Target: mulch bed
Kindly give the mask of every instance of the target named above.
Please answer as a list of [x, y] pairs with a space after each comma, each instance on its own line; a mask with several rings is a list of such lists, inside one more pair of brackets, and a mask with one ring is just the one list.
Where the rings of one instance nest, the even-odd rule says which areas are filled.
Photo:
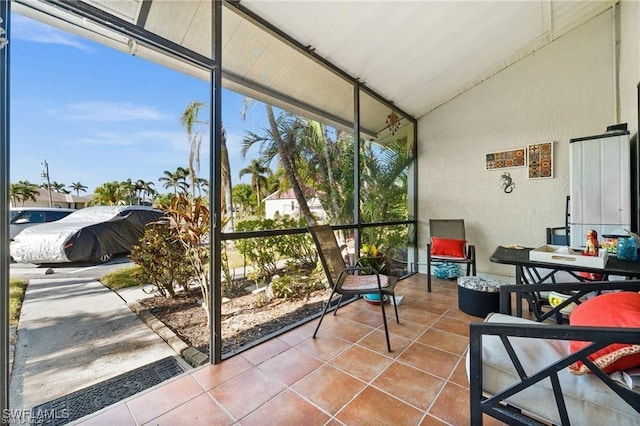
[[[252, 343], [321, 312], [322, 304], [329, 296], [329, 290], [316, 291], [303, 300], [279, 299], [266, 300], [263, 295], [249, 294], [233, 298], [222, 305], [222, 353], [226, 354], [235, 352]], [[210, 341], [206, 313], [201, 304], [202, 296], [199, 288], [177, 294], [173, 299], [157, 296], [141, 300], [138, 302], [167, 326], [186, 343], [208, 355]]]

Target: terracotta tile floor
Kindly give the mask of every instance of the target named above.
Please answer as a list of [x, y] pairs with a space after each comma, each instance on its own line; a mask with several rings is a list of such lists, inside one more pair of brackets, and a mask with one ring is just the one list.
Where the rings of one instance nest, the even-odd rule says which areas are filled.
[[[340, 309], [337, 316], [326, 315], [317, 339], [311, 338], [317, 319], [216, 365], [205, 366], [83, 419], [85, 425], [180, 425], [210, 424], [215, 425], [325, 425], [329, 424], [362, 425], [376, 424], [403, 425], [469, 425], [468, 384], [465, 369], [469, 322], [481, 320], [458, 311], [456, 282], [434, 279], [433, 293], [426, 293], [426, 275], [417, 274], [398, 283], [397, 293], [406, 296], [399, 307], [400, 325], [396, 324], [393, 307], [386, 305], [393, 353], [387, 352], [380, 308], [361, 299]], [[492, 419], [486, 418], [485, 424], [498, 424]]]

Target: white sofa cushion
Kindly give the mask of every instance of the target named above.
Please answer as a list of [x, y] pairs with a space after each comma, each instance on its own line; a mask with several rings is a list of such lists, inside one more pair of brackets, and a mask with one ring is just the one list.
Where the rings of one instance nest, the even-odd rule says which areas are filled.
[[[571, 375], [566, 368], [558, 372], [558, 375], [571, 423], [577, 425], [640, 425], [640, 414], [613, 392], [610, 388], [594, 375], [590, 374], [579, 376]], [[519, 377], [499, 337], [484, 335], [483, 340], [483, 393], [494, 394], [520, 381]], [[568, 341], [510, 337], [509, 339], [528, 376], [568, 355]], [[561, 424], [550, 380], [545, 379], [506, 400], [512, 405], [532, 414], [540, 419], [556, 424]], [[487, 317], [484, 322], [519, 324], [541, 324], [534, 321], [492, 312]], [[467, 354], [467, 374], [469, 378], [469, 354]]]

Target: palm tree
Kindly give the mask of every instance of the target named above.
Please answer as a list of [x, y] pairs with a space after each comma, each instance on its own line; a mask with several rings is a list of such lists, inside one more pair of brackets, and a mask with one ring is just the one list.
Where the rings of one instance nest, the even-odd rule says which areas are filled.
[[[181, 118], [181, 123], [185, 129], [191, 145], [190, 158], [190, 163], [189, 167], [192, 174], [192, 197], [195, 197], [195, 191], [198, 180], [197, 174], [199, 171], [199, 155], [203, 134], [199, 132], [194, 133], [195, 124], [208, 125], [208, 121], [202, 121], [198, 119], [199, 110], [203, 107], [203, 103], [199, 101], [192, 101], [185, 110]], [[221, 201], [221, 208], [227, 217], [232, 217], [232, 184], [226, 134], [224, 127], [222, 127], [221, 132], [221, 192], [224, 198]]]
[[373, 142], [362, 144], [361, 151], [362, 177], [362, 212], [363, 220], [374, 222], [382, 220], [401, 220], [406, 219], [407, 211], [407, 205], [408, 183], [407, 178], [408, 168], [412, 161], [413, 154], [406, 145], [406, 137], [384, 146]]
[[204, 194], [202, 193], [207, 193], [209, 189], [209, 182], [207, 179], [201, 178], [197, 178], [195, 184], [199, 194], [200, 195]]
[[199, 173], [200, 165], [200, 150], [203, 138], [203, 134], [200, 132], [193, 133], [193, 126], [198, 123], [202, 124], [197, 117], [200, 109], [203, 105], [202, 102], [196, 101], [192, 101], [185, 109], [180, 119], [181, 124], [185, 127], [190, 145], [189, 164], [189, 169], [191, 180], [192, 199], [195, 199], [195, 193], [196, 187], [195, 183]]
[[221, 129], [221, 192], [224, 197], [221, 207], [222, 211], [226, 213], [226, 217], [230, 218], [230, 225], [232, 231], [233, 229], [233, 213], [232, 190], [232, 184], [230, 163], [228, 150], [227, 147], [227, 140], [226, 131], [223, 126]]
[[59, 183], [55, 181], [54, 181], [52, 182], [51, 183], [51, 189], [58, 193], [68, 194], [70, 192], [66, 189], [66, 185], [62, 183]]
[[137, 199], [139, 205], [146, 200], [148, 194], [152, 199], [156, 192], [154, 189], [154, 183], [150, 181], [148, 182], [142, 179], [138, 179], [135, 183], [135, 190]]
[[283, 168], [284, 173], [300, 207], [300, 211], [309, 225], [314, 225], [316, 222], [309, 208], [302, 188], [300, 176], [296, 167], [296, 159], [299, 158], [298, 147], [299, 138], [304, 126], [300, 118], [283, 110], [276, 120], [272, 105], [265, 104], [269, 124], [269, 128], [263, 136], [250, 131], [243, 140], [242, 153], [244, 157], [253, 144], [259, 144], [262, 157], [264, 164], [270, 163], [274, 158], [278, 156], [278, 165]]
[[136, 199], [136, 184], [131, 180], [133, 179], [129, 178], [125, 181], [120, 182], [121, 187], [120, 192], [125, 199], [126, 204], [132, 205]]
[[247, 211], [247, 208], [251, 206], [255, 198], [253, 190], [250, 184], [241, 183], [235, 185], [232, 190], [233, 196], [233, 201], [235, 206], [240, 209], [243, 213]]
[[242, 178], [244, 175], [251, 174], [251, 185], [256, 196], [257, 204], [259, 207], [261, 202], [261, 195], [267, 188], [267, 178], [264, 174], [270, 175], [272, 171], [260, 161], [256, 159], [252, 159], [249, 165], [239, 171], [239, 178]]
[[267, 177], [266, 184], [266, 190], [263, 190], [263, 193], [272, 194], [279, 190], [288, 188], [288, 183], [286, 178], [284, 175], [284, 171], [282, 168], [278, 168], [275, 172], [271, 172]]
[[21, 207], [24, 206], [24, 202], [27, 200], [30, 200], [34, 202], [37, 200], [37, 195], [39, 194], [38, 185], [29, 182], [25, 180], [26, 181], [20, 181], [15, 184], [10, 184], [10, 197], [13, 205], [17, 206], [19, 203]]
[[88, 188], [87, 186], [83, 185], [79, 182], [75, 182], [68, 186], [71, 190], [75, 191], [77, 196], [79, 196], [80, 191], [85, 192]]
[[182, 167], [178, 167], [175, 172], [171, 172], [167, 170], [163, 171], [163, 176], [158, 179], [160, 182], [164, 182], [163, 187], [166, 189], [173, 188], [174, 196], [176, 196], [179, 188], [183, 192], [188, 186], [186, 179], [189, 173], [188, 169]]
[[340, 223], [352, 221], [353, 209], [353, 138], [344, 136], [343, 132], [335, 131], [335, 141], [328, 134], [326, 127], [319, 122], [309, 119], [306, 123], [305, 128], [301, 137], [300, 151], [305, 161], [300, 162], [305, 167], [299, 167], [307, 180], [314, 182], [313, 186], [317, 191], [324, 208], [329, 216]]
[[127, 198], [127, 194], [123, 193], [123, 186], [121, 182], [113, 181], [104, 183], [96, 188], [90, 203], [92, 205], [121, 205], [126, 204]]

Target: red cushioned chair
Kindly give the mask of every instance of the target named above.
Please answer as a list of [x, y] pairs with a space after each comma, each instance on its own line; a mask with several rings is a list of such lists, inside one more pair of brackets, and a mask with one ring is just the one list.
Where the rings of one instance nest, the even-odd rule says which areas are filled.
[[466, 264], [466, 275], [476, 275], [476, 261], [475, 246], [467, 243], [465, 233], [464, 219], [429, 219], [430, 237], [430, 241], [427, 245], [427, 268], [428, 292], [431, 292], [431, 268], [433, 263], [444, 262], [449, 262], [459, 264]]

